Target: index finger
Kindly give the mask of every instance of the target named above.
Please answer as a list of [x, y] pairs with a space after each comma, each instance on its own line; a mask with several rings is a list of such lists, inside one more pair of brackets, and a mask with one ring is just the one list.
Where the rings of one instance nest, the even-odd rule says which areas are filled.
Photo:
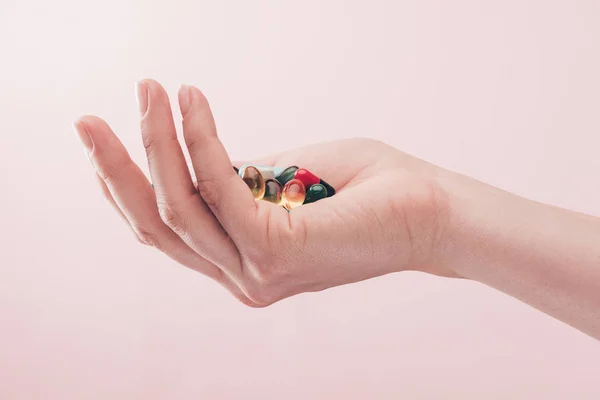
[[246, 184], [236, 173], [232, 167], [232, 163], [223, 145], [218, 137], [214, 119], [206, 97], [196, 88], [192, 86], [182, 86], [179, 93], [179, 102], [183, 120], [183, 133], [193, 166], [200, 194], [231, 238], [237, 243], [244, 237], [256, 230], [257, 205], [251, 191]]

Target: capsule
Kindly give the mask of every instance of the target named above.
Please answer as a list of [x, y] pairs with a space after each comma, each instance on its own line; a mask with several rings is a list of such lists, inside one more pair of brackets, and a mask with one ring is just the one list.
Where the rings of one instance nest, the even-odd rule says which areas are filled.
[[325, 186], [319, 183], [313, 185], [308, 189], [306, 193], [306, 197], [303, 204], [305, 204], [312, 203], [327, 197], [327, 190]]
[[261, 174], [265, 180], [269, 179], [273, 179], [283, 171], [283, 168], [271, 166], [259, 165], [247, 164], [243, 164], [238, 171], [238, 174], [243, 177], [246, 169], [251, 166], [257, 169]]
[[305, 168], [300, 168], [295, 171], [294, 175], [294, 179], [298, 179], [298, 180], [302, 181], [306, 189], [308, 190], [312, 185], [320, 183], [320, 178], [319, 178]]
[[274, 177], [283, 185], [287, 184], [286, 183], [294, 178], [294, 175], [298, 168], [297, 166], [291, 166], [286, 168]]
[[326, 182], [323, 180], [321, 178], [319, 183], [325, 187], [327, 191], [327, 197], [329, 197], [333, 196], [336, 192], [334, 188]]
[[265, 180], [257, 168], [250, 166], [245, 169], [242, 178], [251, 190], [253, 195], [256, 200], [259, 200], [263, 198], [265, 194]]
[[303, 204], [306, 196], [306, 190], [302, 182], [296, 179], [292, 179], [285, 184], [282, 191], [282, 198], [281, 205], [288, 210], [292, 210], [294, 208]]
[[265, 192], [263, 200], [273, 203], [277, 205], [280, 205], [282, 201], [282, 196], [283, 186], [277, 180], [273, 179], [267, 179], [265, 182]]

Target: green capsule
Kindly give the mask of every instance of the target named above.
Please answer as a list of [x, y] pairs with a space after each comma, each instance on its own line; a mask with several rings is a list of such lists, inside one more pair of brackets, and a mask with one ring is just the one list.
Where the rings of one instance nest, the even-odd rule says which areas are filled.
[[286, 183], [294, 178], [295, 173], [298, 168], [297, 166], [290, 166], [279, 173], [275, 178], [277, 180], [283, 185], [285, 186]]
[[325, 186], [319, 183], [320, 184], [317, 184], [311, 185], [306, 194], [306, 199], [305, 197], [304, 204], [306, 204], [311, 203], [322, 199], [327, 197], [328, 192]]
[[325, 181], [321, 179], [320, 182], [320, 184], [324, 186], [326, 188], [327, 192], [327, 197], [329, 197], [333, 196], [336, 192], [334, 188], [326, 182]]
[[269, 179], [265, 181], [265, 193], [263, 199], [264, 200], [275, 204], [280, 206], [282, 199], [282, 194], [283, 186], [277, 180], [273, 179]]

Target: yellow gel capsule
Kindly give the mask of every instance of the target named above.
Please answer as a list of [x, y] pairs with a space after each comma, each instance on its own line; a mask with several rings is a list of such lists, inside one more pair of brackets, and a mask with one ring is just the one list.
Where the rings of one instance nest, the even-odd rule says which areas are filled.
[[258, 169], [252, 166], [248, 166], [250, 167], [245, 168], [242, 178], [251, 190], [255, 199], [259, 200], [263, 198], [265, 194], [265, 181]]
[[288, 210], [292, 209], [303, 204], [306, 196], [306, 190], [301, 180], [293, 179], [288, 181], [283, 188], [282, 195], [282, 200], [281, 205]]
[[263, 200], [273, 203], [280, 206], [282, 199], [282, 186], [277, 180], [271, 179], [267, 179], [265, 182], [265, 194]]

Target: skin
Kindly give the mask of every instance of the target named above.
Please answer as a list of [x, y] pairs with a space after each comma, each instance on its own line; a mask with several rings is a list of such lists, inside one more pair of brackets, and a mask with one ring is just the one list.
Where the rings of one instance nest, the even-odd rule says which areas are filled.
[[108, 125], [99, 117], [83, 116], [73, 125], [86, 149], [104, 195], [131, 228], [140, 242], [157, 248], [174, 260], [219, 282], [246, 306], [263, 307], [298, 293], [317, 291], [407, 269], [443, 276], [476, 280], [513, 296], [593, 336], [600, 339], [600, 219], [528, 200], [436, 166], [372, 139], [352, 139], [307, 146], [249, 162], [279, 166], [299, 165], [324, 178], [338, 190], [335, 196], [288, 211], [267, 201], [255, 201], [246, 184], [237, 176], [231, 166], [243, 164], [231, 161], [219, 139], [207, 98], [195, 87], [181, 86], [178, 97], [185, 141], [197, 182], [193, 180], [177, 136], [167, 93], [157, 81], [143, 80], [136, 87], [141, 118], [141, 132], [154, 188]]

